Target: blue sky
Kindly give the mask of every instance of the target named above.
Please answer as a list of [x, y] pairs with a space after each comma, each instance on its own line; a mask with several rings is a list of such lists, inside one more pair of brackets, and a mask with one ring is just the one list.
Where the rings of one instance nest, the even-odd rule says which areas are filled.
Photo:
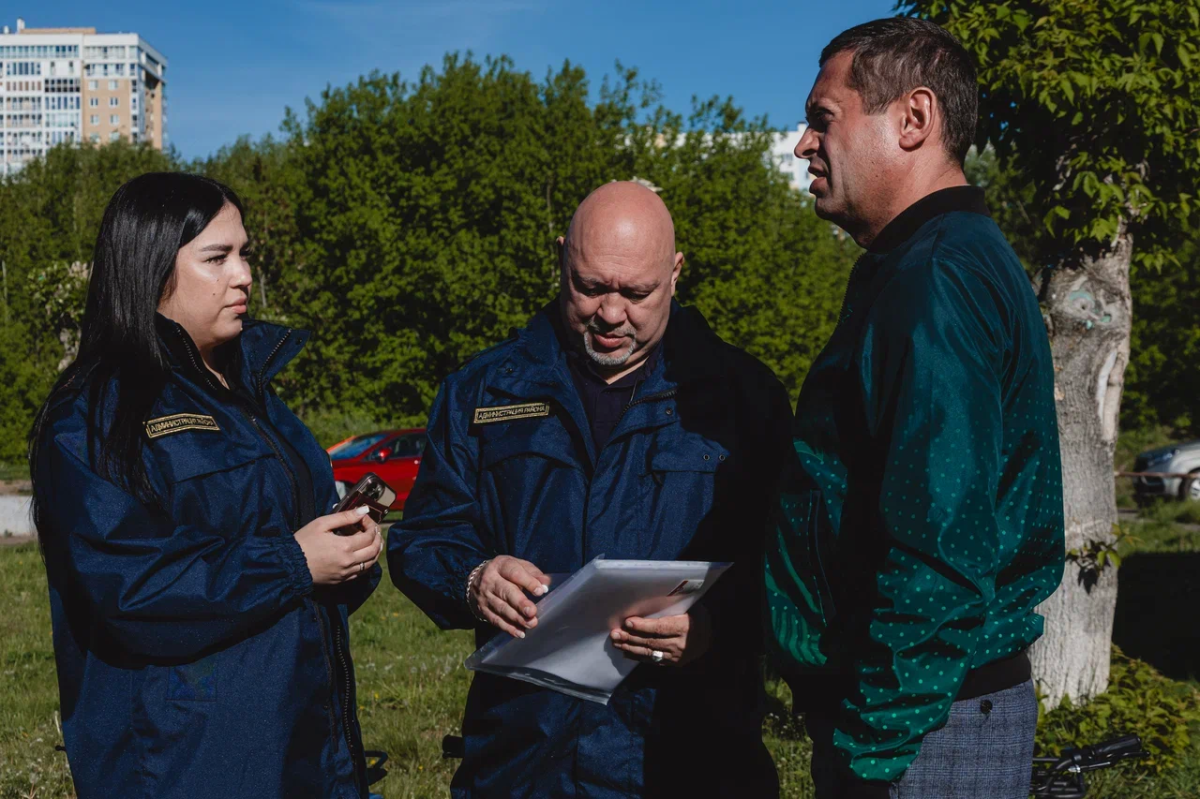
[[893, 0], [838, 0], [831, 2], [624, 0], [238, 0], [167, 1], [160, 0], [19, 0], [5, 5], [3, 24], [13, 25], [20, 14], [30, 27], [93, 26], [102, 31], [136, 31], [168, 57], [169, 138], [185, 157], [205, 156], [241, 134], [260, 135], [277, 130], [286, 106], [301, 109], [305, 97], [316, 98], [327, 84], [343, 85], [374, 69], [415, 78], [423, 64], [439, 64], [447, 51], [511, 55], [519, 68], [540, 77], [567, 59], [583, 65], [596, 87], [617, 59], [661, 83], [667, 106], [686, 113], [692, 96], [731, 95], [752, 116], [766, 113], [775, 127], [793, 127], [803, 116], [803, 101], [815, 75], [820, 48], [836, 33], [854, 24], [892, 13]]

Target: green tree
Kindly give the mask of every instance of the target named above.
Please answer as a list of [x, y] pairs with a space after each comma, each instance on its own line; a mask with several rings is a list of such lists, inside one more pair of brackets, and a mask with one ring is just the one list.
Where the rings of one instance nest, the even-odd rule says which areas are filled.
[[[764, 359], [794, 392], [832, 328], [855, 247], [815, 217], [809, 204], [766, 159], [772, 135], [764, 120], [747, 120], [730, 99], [697, 101], [687, 119], [660, 106], [658, 88], [622, 66], [592, 94], [584, 71], [568, 63], [539, 81], [504, 58], [477, 60], [453, 55], [408, 83], [396, 75], [371, 74], [347, 86], [328, 89], [300, 115], [287, 114], [281, 139], [239, 140], [209, 158], [185, 166], [231, 184], [243, 199], [255, 266], [254, 315], [314, 331], [310, 344], [276, 386], [325, 438], [376, 424], [421, 424], [441, 380], [471, 355], [505, 338], [558, 292], [556, 238], [565, 232], [574, 209], [588, 192], [607, 181], [639, 177], [658, 186], [676, 221], [678, 245], [687, 255], [679, 299], [700, 308], [721, 335]], [[180, 168], [170, 156], [120, 146], [56, 150], [4, 185], [0, 216], [11, 280], [22, 287], [22, 305], [12, 307], [13, 328], [0, 335], [38, 348], [34, 359], [0, 361], [0, 408], [23, 430], [72, 343], [82, 309], [83, 276], [104, 205], [119, 183], [146, 170]]]
[[1137, 312], [1133, 323], [1131, 357], [1122, 409], [1122, 425], [1134, 428], [1161, 426], [1175, 430], [1178, 435], [1200, 437], [1200, 289], [1200, 245], [1193, 237], [1180, 248], [1177, 267], [1165, 270], [1160, 274], [1143, 274], [1133, 287], [1133, 304]]
[[173, 169], [173, 157], [149, 148], [116, 143], [101, 147], [59, 146], [0, 184], [0, 261], [4, 262], [5, 282], [4, 306], [0, 322], [0, 460], [13, 461], [23, 458], [26, 437], [35, 413], [77, 340], [85, 290], [87, 269], [103, 212], [113, 192], [125, 181], [144, 172]]
[[763, 121], [747, 122], [731, 101], [706, 101], [686, 121], [658, 106], [656, 88], [625, 68], [603, 85], [592, 104], [585, 72], [569, 63], [539, 82], [507, 60], [448, 56], [440, 72], [427, 67], [413, 84], [378, 73], [329, 91], [284, 125], [292, 152], [288, 195], [296, 210], [297, 255], [288, 263], [271, 266], [290, 292], [280, 307], [293, 322], [318, 332], [285, 384], [290, 397], [305, 409], [359, 407], [381, 422], [421, 423], [441, 379], [476, 352], [502, 339], [557, 293], [556, 239], [564, 233], [577, 202], [600, 183], [637, 176], [655, 183], [676, 218], [678, 246], [688, 255], [680, 297], [704, 310], [718, 331], [774, 366], [794, 389], [829, 331], [853, 253], [764, 160], [770, 137]]
[[[1080, 552], [1112, 544], [1116, 513], [1112, 475], [1122, 389], [1129, 360], [1133, 314], [1130, 272], [1174, 268], [1181, 229], [1195, 221], [1194, 194], [1200, 171], [1200, 7], [1190, 0], [901, 0], [901, 10], [931, 18], [953, 32], [976, 57], [981, 87], [979, 143], [993, 146], [1003, 167], [1013, 166], [1019, 185], [1028, 186], [1026, 211], [1043, 229], [1030, 244], [1057, 370], [1056, 390], [1063, 452], [1068, 551]], [[1064, 695], [1082, 699], [1102, 691], [1107, 684], [1112, 619], [1117, 587], [1115, 568], [1093, 569], [1084, 558], [1071, 558], [1060, 590], [1042, 606], [1047, 632], [1033, 652], [1037, 676], [1053, 707]]]
[[282, 282], [288, 270], [302, 267], [301, 254], [302, 248], [296, 222], [297, 209], [292, 191], [297, 186], [291, 146], [270, 136], [255, 142], [244, 135], [209, 158], [189, 165], [189, 171], [204, 174], [229, 186], [238, 193], [247, 213], [243, 221], [247, 231], [254, 270], [250, 312], [254, 317], [287, 323], [285, 305], [297, 299]]

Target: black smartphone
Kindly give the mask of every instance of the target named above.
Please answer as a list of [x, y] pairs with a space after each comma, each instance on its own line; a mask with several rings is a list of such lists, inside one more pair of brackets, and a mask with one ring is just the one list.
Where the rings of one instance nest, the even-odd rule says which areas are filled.
[[[355, 484], [338, 504], [334, 511], [335, 513], [349, 510], [365, 505], [369, 508], [368, 515], [377, 523], [382, 523], [396, 497], [396, 493], [383, 480], [373, 473], [368, 473]], [[346, 526], [332, 531], [339, 535], [352, 535], [358, 530], [357, 526]]]

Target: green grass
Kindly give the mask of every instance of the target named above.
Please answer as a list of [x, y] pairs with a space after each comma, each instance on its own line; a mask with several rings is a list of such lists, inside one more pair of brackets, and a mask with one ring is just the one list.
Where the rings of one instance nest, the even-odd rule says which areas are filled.
[[58, 696], [44, 567], [35, 545], [0, 546], [0, 584], [4, 599], [4, 612], [0, 614], [0, 720], [0, 797], [7, 799], [19, 797], [73, 797], [65, 756], [53, 748], [62, 742], [58, 724]]
[[[472, 647], [469, 633], [442, 633], [384, 579], [382, 587], [353, 619], [352, 638], [359, 679], [360, 715], [367, 747], [390, 752], [390, 775], [374, 788], [388, 798], [444, 797], [456, 762], [441, 758], [441, 736], [458, 732], [470, 676], [461, 663]], [[43, 564], [34, 545], [0, 547], [0, 581], [6, 608], [0, 616], [0, 790], [0, 799], [73, 797], [65, 756], [53, 748], [61, 742], [57, 714], [58, 702]], [[1194, 748], [1179, 769], [1157, 777], [1138, 777], [1117, 770], [1095, 781], [1094, 797], [1162, 799], [1200, 796], [1200, 749]], [[809, 741], [783, 711], [768, 718], [764, 735], [777, 765], [785, 798], [799, 799], [812, 796], [808, 773]], [[767, 687], [776, 709], [791, 706], [787, 686], [773, 682]]]
[[1183, 524], [1200, 525], [1200, 502], [1196, 501], [1188, 501], [1177, 503], [1170, 511], [1170, 516], [1173, 521]]
[[1192, 526], [1200, 515], [1200, 503], [1161, 502], [1145, 509], [1136, 521], [1122, 522], [1122, 528], [1126, 534], [1119, 547], [1122, 556], [1137, 552], [1200, 552], [1200, 530]]
[[10, 462], [0, 461], [0, 481], [29, 480], [29, 471], [27, 462], [23, 461], [15, 462]]

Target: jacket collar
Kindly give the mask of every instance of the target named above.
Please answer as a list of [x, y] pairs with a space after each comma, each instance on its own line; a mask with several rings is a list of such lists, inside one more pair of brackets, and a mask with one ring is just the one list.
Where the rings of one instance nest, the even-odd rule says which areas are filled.
[[[574, 427], [578, 438], [594, 464], [597, 457], [586, 414], [570, 374], [558, 302], [556, 298], [534, 316], [526, 327], [515, 334], [517, 345], [490, 370], [487, 384], [490, 391], [519, 399], [550, 398], [564, 408]], [[672, 397], [680, 388], [720, 378], [719, 349], [723, 345], [699, 312], [683, 307], [673, 300], [667, 328], [662, 343], [662, 353], [634, 394], [632, 407], [612, 433], [611, 442], [633, 430], [673, 423], [678, 417], [653, 403], [641, 403], [646, 399]]]
[[[303, 349], [309, 337], [308, 332], [246, 318], [243, 323], [243, 331], [237, 338], [222, 347], [228, 366], [227, 379], [236, 379], [257, 396], [274, 377]], [[203, 364], [197, 347], [183, 326], [160, 314], [156, 314], [156, 329], [172, 370], [187, 375], [194, 381], [210, 387], [219, 386]]]
[[915, 202], [889, 222], [876, 237], [869, 248], [871, 253], [882, 253], [890, 251], [901, 245], [917, 233], [924, 224], [937, 216], [953, 212], [967, 212], [990, 216], [983, 189], [972, 186], [958, 186], [938, 190]]

